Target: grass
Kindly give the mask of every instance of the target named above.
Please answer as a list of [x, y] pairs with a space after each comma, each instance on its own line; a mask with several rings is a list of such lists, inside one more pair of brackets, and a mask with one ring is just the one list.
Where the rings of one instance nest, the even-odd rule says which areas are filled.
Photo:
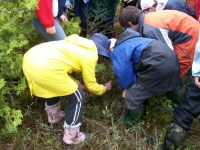
[[[117, 150], [160, 150], [166, 130], [169, 125], [173, 115], [165, 110], [169, 108], [169, 102], [166, 98], [165, 94], [158, 94], [153, 97], [149, 103], [147, 109], [147, 114], [142, 122], [132, 127], [125, 126], [122, 122], [122, 117], [126, 112], [124, 100], [121, 96], [122, 89], [118, 85], [113, 77], [112, 67], [109, 60], [103, 60], [105, 65], [99, 64], [97, 68], [98, 79], [99, 83], [104, 83], [109, 80], [112, 79], [114, 83], [113, 89], [102, 96], [96, 96], [91, 94], [87, 95], [85, 103], [83, 118], [81, 129], [83, 131], [89, 131], [91, 134], [91, 138], [86, 142], [71, 147], [67, 146], [62, 142], [63, 132], [63, 124], [62, 120], [58, 125], [48, 126], [46, 113], [44, 110], [44, 100], [36, 98], [27, 100], [21, 105], [21, 109], [24, 115], [25, 114], [22, 125], [19, 128], [19, 133], [5, 138], [0, 141], [0, 149], [5, 150], [44, 150]], [[192, 127], [187, 136], [184, 149], [191, 150], [197, 150], [200, 148], [199, 139], [199, 122], [194, 122]], [[62, 106], [67, 105], [65, 100], [62, 100]]]

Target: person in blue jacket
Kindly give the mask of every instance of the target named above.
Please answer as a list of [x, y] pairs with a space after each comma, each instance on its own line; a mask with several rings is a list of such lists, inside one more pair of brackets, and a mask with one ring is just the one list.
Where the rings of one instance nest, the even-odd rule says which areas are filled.
[[123, 117], [123, 122], [128, 125], [133, 125], [143, 116], [144, 112], [144, 102], [151, 97], [156, 93], [160, 92], [164, 92], [176, 90], [182, 88], [182, 82], [180, 78], [180, 67], [178, 59], [177, 54], [169, 48], [166, 44], [153, 39], [147, 38], [143, 38], [138, 32], [128, 29], [126, 29], [118, 38], [116, 42], [113, 50], [110, 54], [110, 58], [114, 67], [114, 72], [118, 80], [119, 85], [125, 90], [122, 95], [125, 99], [126, 106], [128, 113]]

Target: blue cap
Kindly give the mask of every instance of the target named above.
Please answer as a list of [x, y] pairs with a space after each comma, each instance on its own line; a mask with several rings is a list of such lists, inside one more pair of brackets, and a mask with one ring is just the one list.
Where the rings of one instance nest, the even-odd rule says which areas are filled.
[[94, 42], [97, 48], [98, 52], [98, 54], [106, 57], [109, 57], [110, 53], [109, 50], [111, 42], [106, 36], [100, 33], [94, 33], [91, 37], [90, 39]]

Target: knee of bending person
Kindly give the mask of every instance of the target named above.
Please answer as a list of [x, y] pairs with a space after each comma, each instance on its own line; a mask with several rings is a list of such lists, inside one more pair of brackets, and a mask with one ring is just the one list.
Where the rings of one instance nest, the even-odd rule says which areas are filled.
[[153, 96], [153, 93], [149, 92], [143, 88], [139, 85], [135, 85], [133, 86], [129, 89], [127, 91], [125, 95], [126, 103], [126, 108], [132, 110], [139, 109], [143, 108], [145, 104], [143, 104]]

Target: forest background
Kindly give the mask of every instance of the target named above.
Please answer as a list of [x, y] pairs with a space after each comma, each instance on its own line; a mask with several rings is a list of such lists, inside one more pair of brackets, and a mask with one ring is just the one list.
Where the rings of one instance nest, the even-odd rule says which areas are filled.
[[[34, 10], [37, 6], [36, 0], [0, 0], [0, 87], [0, 150], [25, 150], [30, 149], [36, 150], [43, 149], [48, 150], [81, 149], [85, 150], [89, 149], [94, 150], [150, 150], [152, 149], [157, 150], [161, 147], [165, 133], [172, 119], [172, 110], [171, 101], [169, 101], [164, 93], [158, 94], [151, 98], [147, 106], [146, 115], [143, 121], [134, 126], [130, 127], [125, 126], [122, 122], [122, 117], [126, 112], [124, 100], [121, 96], [122, 90], [117, 83], [113, 73], [113, 69], [110, 61], [106, 59], [101, 59], [96, 68], [97, 79], [99, 83], [104, 83], [112, 78], [114, 85], [112, 91], [108, 92], [104, 95], [99, 97], [91, 94], [87, 95], [84, 109], [84, 113], [82, 125], [82, 130], [87, 130], [92, 133], [90, 139], [86, 142], [72, 147], [68, 147], [62, 142], [63, 130], [63, 122], [52, 126], [47, 123], [46, 113], [44, 110], [44, 100], [36, 97], [31, 97], [26, 80], [22, 71], [22, 59], [25, 52], [32, 47], [37, 44], [44, 42], [41, 36], [31, 24], [31, 20], [35, 15]], [[188, 133], [183, 149], [188, 150], [196, 150], [200, 149], [200, 125], [198, 120], [194, 120], [191, 130]], [[80, 34], [79, 18], [75, 17], [70, 13], [71, 16], [67, 24], [62, 24], [65, 30], [67, 35], [76, 34]], [[118, 14], [121, 7], [121, 3], [119, 3], [116, 15], [114, 30], [116, 38], [123, 30], [120, 26], [117, 20]], [[183, 78], [186, 85], [190, 73]], [[65, 102], [63, 99], [62, 103], [64, 106]]]

